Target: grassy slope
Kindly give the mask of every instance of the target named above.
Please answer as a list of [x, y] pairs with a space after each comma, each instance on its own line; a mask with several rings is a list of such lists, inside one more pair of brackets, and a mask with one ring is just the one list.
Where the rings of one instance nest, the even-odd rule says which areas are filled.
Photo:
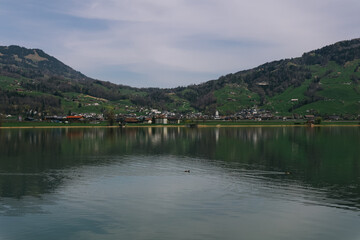
[[10, 77], [2, 76], [0, 76], [0, 88], [6, 90], [14, 91], [18, 88], [20, 88], [16, 83], [17, 81], [18, 80]]
[[219, 105], [218, 109], [220, 112], [220, 114], [225, 114], [228, 112], [236, 112], [242, 109], [250, 108], [258, 104], [260, 99], [258, 95], [248, 90], [245, 86], [241, 85], [233, 84], [229, 84], [223, 88], [215, 91], [214, 94], [217, 100], [218, 105]]
[[[360, 72], [355, 70], [360, 63], [359, 59], [345, 64], [345, 66], [338, 65], [334, 62], [330, 62], [325, 66], [315, 65], [309, 66], [312, 72], [312, 78], [305, 81], [298, 87], [290, 87], [280, 94], [267, 98], [267, 103], [262, 107], [272, 111], [277, 112], [281, 115], [288, 115], [293, 113], [306, 114], [310, 110], [314, 110], [320, 114], [360, 114], [360, 84], [352, 82], [351, 77], [354, 75], [360, 78]], [[214, 96], [216, 97], [218, 106], [217, 108], [222, 115], [228, 112], [236, 112], [242, 109], [252, 107], [259, 104], [259, 96], [251, 92], [244, 86], [232, 84], [227, 85], [223, 88], [215, 91]], [[297, 102], [291, 102], [291, 99], [298, 99], [299, 103], [309, 99], [305, 94], [311, 83], [316, 77], [321, 77], [320, 84], [322, 90], [316, 92], [316, 95], [322, 97], [323, 100], [318, 101], [304, 105], [298, 108], [294, 108]]]
[[[346, 64], [344, 67], [330, 61], [324, 68], [318, 65], [310, 66], [313, 73], [313, 78], [304, 82], [302, 85], [296, 88], [291, 87], [282, 93], [270, 98], [267, 107], [272, 110], [284, 115], [289, 114], [288, 110], [292, 108], [292, 104], [291, 99], [299, 99], [300, 102], [308, 98], [304, 95], [311, 82], [316, 76], [321, 77], [320, 84], [322, 89], [316, 93], [319, 96], [323, 97], [323, 100], [317, 101], [303, 106], [294, 110], [294, 113], [306, 114], [308, 110], [314, 109], [320, 114], [360, 114], [360, 86], [351, 81], [351, 76], [354, 75], [360, 77], [360, 73], [354, 71], [360, 62], [360, 60], [356, 60]], [[328, 71], [332, 71], [329, 75], [324, 76]]]
[[318, 95], [323, 97], [324, 99], [307, 105], [300, 108], [296, 111], [305, 112], [309, 109], [315, 109], [321, 114], [360, 114], [360, 89], [359, 84], [352, 82], [351, 77], [353, 75], [360, 77], [360, 73], [354, 71], [360, 61], [357, 60], [352, 62], [348, 63], [343, 67], [331, 61], [325, 68], [318, 66], [313, 66], [314, 75], [320, 76], [324, 74], [327, 70], [332, 70], [332, 73], [324, 77], [320, 80], [321, 91], [317, 92]]
[[[298, 101], [302, 101], [306, 99], [305, 95], [304, 94], [309, 85], [311, 81], [312, 80], [307, 80], [300, 86], [295, 88], [290, 86], [287, 90], [280, 94], [274, 96], [274, 97], [270, 98], [268, 103], [267, 106], [268, 109], [274, 112], [276, 111], [280, 113], [281, 115], [285, 115], [289, 114], [289, 110], [290, 108], [291, 110], [295, 103], [291, 102], [291, 99], [298, 99]], [[300, 111], [293, 111], [297, 113]]]
[[188, 112], [192, 112], [196, 110], [194, 108], [190, 106], [190, 102], [188, 100], [181, 98], [178, 96], [174, 94], [169, 94], [170, 100], [171, 98], [173, 102], [167, 104], [167, 108], [172, 111], [185, 112], [190, 111]]

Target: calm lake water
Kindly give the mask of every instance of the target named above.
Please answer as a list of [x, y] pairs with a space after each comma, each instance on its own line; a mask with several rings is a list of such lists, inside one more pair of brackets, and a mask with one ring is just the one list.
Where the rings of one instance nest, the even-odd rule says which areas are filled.
[[301, 127], [271, 128], [206, 128], [202, 129], [174, 128], [79, 129], [40, 129], [0, 130], [0, 240], [35, 239], [72, 239], [76, 240], [107, 239], [205, 239], [277, 239], [313, 239], [360, 240], [360, 128], [344, 127], [305, 128]]

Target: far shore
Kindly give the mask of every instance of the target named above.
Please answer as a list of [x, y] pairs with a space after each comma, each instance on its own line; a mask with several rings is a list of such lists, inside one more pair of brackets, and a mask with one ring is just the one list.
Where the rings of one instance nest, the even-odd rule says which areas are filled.
[[124, 126], [115, 125], [111, 126], [105, 123], [97, 125], [93, 124], [61, 124], [57, 123], [31, 122], [26, 122], [4, 123], [0, 127], [0, 129], [38, 129], [71, 128], [147, 128], [152, 127], [156, 128], [167, 127], [197, 128], [233, 128], [256, 127], [360, 127], [360, 122], [350, 121], [329, 122], [325, 121], [320, 124], [309, 124], [289, 121], [285, 122], [251, 122], [245, 121], [247, 122], [194, 122], [178, 124], [127, 124]]

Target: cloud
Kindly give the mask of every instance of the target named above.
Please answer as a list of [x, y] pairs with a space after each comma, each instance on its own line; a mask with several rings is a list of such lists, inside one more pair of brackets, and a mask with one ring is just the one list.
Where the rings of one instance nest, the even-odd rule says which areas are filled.
[[[134, 86], [148, 86], [171, 87], [206, 81], [228, 73], [254, 67], [268, 61], [299, 56], [304, 52], [341, 40], [358, 37], [360, 22], [356, 11], [360, 6], [359, 2], [352, 0], [339, 1], [333, 0], [305, 1], [285, 0], [262, 0], [252, 1], [226, 0], [222, 1], [206, 0], [88, 0], [81, 1], [69, 0], [53, 2], [46, 2], [39, 0], [1, 0], [7, 7], [8, 16], [17, 23], [10, 28], [20, 30], [21, 34], [8, 30], [13, 37], [8, 37], [6, 41], [14, 40], [43, 49], [78, 70], [92, 77]], [[0, 23], [4, 28], [12, 23]]]

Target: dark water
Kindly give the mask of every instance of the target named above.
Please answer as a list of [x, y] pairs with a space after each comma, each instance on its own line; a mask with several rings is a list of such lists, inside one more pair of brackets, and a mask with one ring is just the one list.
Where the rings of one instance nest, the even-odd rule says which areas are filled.
[[328, 239], [360, 240], [360, 129], [348, 127], [300, 128], [214, 128], [198, 129], [174, 128], [93, 129], [0, 130], [0, 240], [35, 239], [228, 239]]

